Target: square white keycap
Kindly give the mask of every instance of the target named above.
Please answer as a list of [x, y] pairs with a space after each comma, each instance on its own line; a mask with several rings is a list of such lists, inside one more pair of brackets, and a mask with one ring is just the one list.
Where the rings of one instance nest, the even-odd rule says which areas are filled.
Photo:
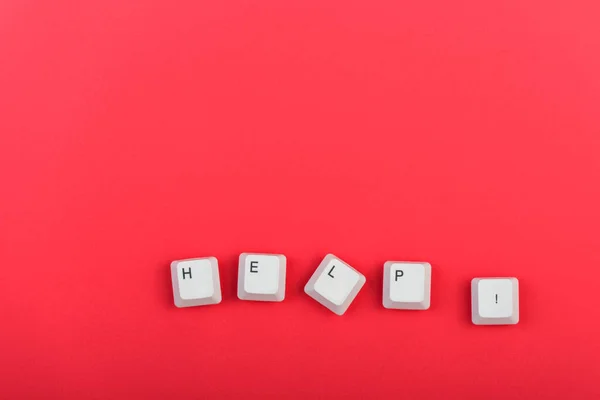
[[200, 258], [173, 261], [171, 264], [171, 274], [174, 298], [174, 302], [177, 307], [187, 307], [214, 304], [220, 303], [222, 299], [217, 258], [212, 257]]
[[430, 307], [431, 267], [430, 263], [420, 262], [409, 262], [389, 261], [384, 264], [383, 295], [383, 304], [385, 308], [392, 309], [425, 310]]
[[366, 278], [359, 272], [332, 254], [328, 254], [322, 261], [308, 282], [305, 287], [305, 293], [338, 315], [343, 315], [350, 305], [366, 281]]
[[276, 302], [284, 300], [285, 296], [286, 262], [286, 256], [277, 254], [264, 254], [242, 253], [239, 258], [238, 277], [238, 298], [242, 300], [269, 301], [274, 301]]
[[517, 278], [474, 278], [471, 283], [472, 301], [472, 322], [477, 325], [498, 325], [517, 324], [519, 321], [519, 287]]

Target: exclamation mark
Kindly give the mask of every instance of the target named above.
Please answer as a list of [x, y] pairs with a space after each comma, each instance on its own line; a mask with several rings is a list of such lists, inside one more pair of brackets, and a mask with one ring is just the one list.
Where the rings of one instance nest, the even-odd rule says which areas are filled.
[[495, 302], [497, 305], [498, 301], [498, 296], [496, 293], [495, 298]]

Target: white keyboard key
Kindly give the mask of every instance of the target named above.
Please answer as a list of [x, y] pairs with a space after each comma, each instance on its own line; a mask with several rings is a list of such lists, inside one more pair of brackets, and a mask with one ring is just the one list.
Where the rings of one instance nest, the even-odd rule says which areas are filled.
[[286, 258], [284, 255], [272, 254], [264, 254], [242, 253], [239, 258], [238, 279], [238, 298], [242, 300], [269, 301], [279, 302], [284, 300], [285, 296], [286, 264]]
[[305, 293], [338, 315], [343, 315], [350, 305], [366, 281], [366, 278], [359, 272], [332, 254], [328, 254], [322, 261], [308, 282], [305, 287]]
[[200, 258], [172, 261], [171, 265], [171, 272], [174, 300], [176, 307], [187, 307], [214, 304], [220, 303], [222, 299], [217, 258], [212, 257]]
[[472, 301], [472, 322], [477, 325], [500, 325], [517, 324], [519, 321], [519, 287], [517, 278], [474, 278], [471, 283]]
[[385, 308], [392, 309], [421, 310], [427, 310], [430, 306], [431, 266], [429, 263], [421, 262], [407, 262], [389, 261], [384, 264], [383, 295], [383, 304]]

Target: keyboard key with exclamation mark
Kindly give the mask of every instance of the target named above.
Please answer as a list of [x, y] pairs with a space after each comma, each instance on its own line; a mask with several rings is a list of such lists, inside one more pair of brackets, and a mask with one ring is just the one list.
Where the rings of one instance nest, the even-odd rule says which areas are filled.
[[519, 283], [517, 278], [511, 277], [505, 278], [476, 278], [471, 281], [472, 303], [472, 322], [477, 325], [504, 325], [517, 324], [519, 321]]

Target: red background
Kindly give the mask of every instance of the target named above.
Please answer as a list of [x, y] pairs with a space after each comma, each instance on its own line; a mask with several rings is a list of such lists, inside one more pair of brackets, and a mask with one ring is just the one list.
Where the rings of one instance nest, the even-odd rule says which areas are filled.
[[[591, 399], [600, 397], [599, 254], [600, 198], [600, 4], [596, 1], [480, 0], [380, 1], [47, 1], [7, 0], [0, 4], [0, 263], [0, 397], [8, 399], [388, 398], [393, 399]], [[367, 275], [367, 283], [345, 316], [337, 317], [304, 294], [302, 288], [322, 257], [331, 251]], [[387, 311], [381, 306], [382, 267], [385, 260], [422, 260], [432, 262], [432, 306], [428, 312]], [[470, 323], [469, 281], [475, 276], [518, 276], [521, 290], [521, 323], [507, 327], [477, 327]], [[243, 302], [236, 299], [237, 257], [243, 251], [284, 253], [288, 258], [287, 296], [283, 304]], [[174, 308], [168, 267], [171, 260], [211, 255], [219, 258], [224, 300], [218, 307]]]

